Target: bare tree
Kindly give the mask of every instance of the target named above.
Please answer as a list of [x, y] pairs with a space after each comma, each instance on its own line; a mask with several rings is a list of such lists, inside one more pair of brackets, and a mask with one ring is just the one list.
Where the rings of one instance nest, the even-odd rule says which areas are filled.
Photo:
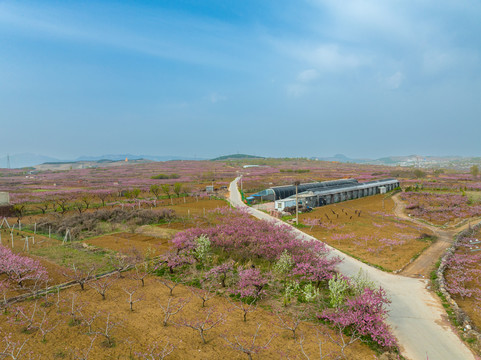
[[127, 270], [133, 266], [138, 260], [138, 251], [132, 250], [129, 254], [125, 255], [126, 254], [117, 254], [108, 256], [108, 261], [110, 265], [114, 268], [114, 270], [118, 272], [118, 277], [123, 279], [122, 272]]
[[89, 335], [94, 333], [92, 329], [93, 329], [92, 326], [94, 322], [98, 317], [100, 315], [100, 311], [95, 311], [97, 312], [92, 313], [88, 316], [81, 312], [82, 324], [88, 327], [88, 331], [87, 334], [89, 334]]
[[275, 314], [278, 319], [278, 321], [275, 325], [278, 327], [292, 332], [293, 338], [294, 339], [296, 339], [296, 332], [301, 322], [301, 314], [297, 313], [294, 315], [289, 316], [281, 315], [278, 310], [277, 312], [276, 310]]
[[214, 292], [211, 292], [211, 288], [210, 287], [206, 289], [192, 288], [191, 289], [192, 294], [197, 297], [202, 301], [202, 307], [205, 307], [206, 302], [216, 296]]
[[231, 348], [235, 350], [243, 353], [247, 355], [249, 360], [252, 360], [252, 355], [257, 353], [263, 350], [267, 349], [272, 340], [276, 335], [274, 334], [270, 337], [268, 341], [263, 345], [256, 345], [256, 342], [261, 324], [258, 324], [256, 331], [252, 338], [248, 340], [244, 340], [239, 338], [239, 336], [235, 335], [233, 341], [229, 340], [226, 336], [221, 336]]
[[91, 279], [96, 270], [96, 266], [92, 266], [89, 268], [79, 268], [74, 264], [72, 265], [73, 273], [63, 273], [64, 276], [68, 278], [75, 283], [79, 284], [81, 288], [81, 290], [84, 290], [86, 282]]
[[239, 302], [241, 303], [236, 303], [232, 301], [228, 298], [229, 302], [236, 308], [243, 312], [243, 321], [246, 322], [247, 320], [247, 314], [256, 310], [257, 309], [257, 305], [258, 304], [254, 305], [253, 304], [255, 300], [253, 300], [249, 303]]
[[214, 308], [209, 308], [205, 313], [206, 315], [201, 320], [191, 319], [183, 319], [178, 325], [191, 328], [199, 333], [202, 340], [203, 344], [206, 344], [205, 333], [223, 322], [224, 322], [224, 318], [222, 314], [214, 314]]
[[78, 360], [88, 360], [88, 358], [89, 354], [93, 347], [93, 345], [97, 337], [97, 335], [96, 335], [92, 337], [89, 347], [85, 349], [81, 350], [77, 349], [75, 353], [73, 355], [73, 359]]
[[163, 347], [159, 346], [158, 342], [153, 343], [155, 344], [150, 345], [147, 353], [137, 353], [135, 354], [141, 358], [141, 359], [158, 360], [163, 360], [175, 350], [175, 346], [171, 343], [168, 340], [167, 342]]
[[120, 324], [117, 322], [110, 321], [110, 313], [108, 313], [106, 319], [105, 326], [99, 329], [95, 334], [102, 336], [105, 338], [105, 345], [109, 347], [113, 347], [115, 343], [112, 334], [113, 327], [114, 328]]
[[107, 299], [106, 298], [106, 292], [113, 284], [115, 280], [113, 277], [107, 276], [105, 276], [101, 278], [97, 278], [89, 283], [89, 286], [96, 290], [102, 297], [103, 300]]
[[83, 304], [76, 302], [77, 296], [75, 293], [72, 293], [72, 299], [68, 313], [67, 313], [70, 317], [69, 325], [73, 326], [77, 325], [81, 323], [80, 319], [82, 315], [82, 312]]
[[140, 264], [136, 264], [134, 270], [130, 275], [131, 278], [135, 280], [140, 281], [142, 285], [142, 287], [145, 286], [145, 278], [152, 273], [152, 270], [147, 263], [144, 263]]
[[351, 330], [350, 335], [346, 335], [346, 327], [338, 323], [337, 323], [335, 327], [336, 328], [336, 332], [338, 336], [333, 336], [328, 330], [320, 333], [328, 337], [331, 342], [339, 347], [342, 355], [342, 358], [347, 359], [345, 352], [345, 349], [350, 345], [359, 340], [360, 340], [360, 336], [358, 332], [354, 330]]
[[38, 329], [35, 318], [37, 307], [37, 301], [35, 301], [33, 308], [30, 312], [25, 311], [23, 308], [19, 307], [17, 309], [17, 315], [22, 319], [21, 321], [24, 326], [25, 326], [23, 330], [25, 332], [30, 332], [34, 331]]
[[170, 319], [170, 317], [176, 314], [181, 311], [186, 304], [190, 302], [190, 298], [186, 299], [181, 299], [183, 298], [178, 299], [174, 304], [172, 301], [173, 298], [170, 297], [166, 306], [165, 307], [159, 303], [159, 305], [163, 312], [164, 313], [163, 326], [167, 326], [168, 323]]
[[3, 359], [7, 357], [9, 357], [13, 360], [18, 360], [22, 358], [23, 358], [22, 352], [25, 345], [29, 339], [25, 340], [22, 344], [22, 342], [16, 342], [12, 340], [12, 338], [11, 334], [8, 334], [3, 337], [2, 341], [3, 345], [2, 344], [3, 350], [0, 351], [0, 357]]
[[[329, 354], [323, 354], [322, 345], [322, 341], [320, 337], [319, 336], [319, 331], [317, 331], [317, 335], [319, 351], [319, 360], [327, 359], [331, 357], [332, 353], [331, 351]], [[306, 360], [310, 360], [310, 358], [305, 351], [304, 346], [304, 342], [305, 340], [303, 332], [302, 334], [301, 332], [300, 336], [297, 341], [299, 344], [301, 350], [301, 354], [303, 355]]]
[[46, 342], [46, 338], [47, 334], [51, 333], [60, 323], [59, 321], [54, 322], [50, 322], [48, 318], [49, 314], [45, 311], [43, 311], [43, 316], [41, 320], [39, 321], [38, 325], [38, 329], [42, 335], [42, 342]]
[[123, 288], [123, 290], [129, 297], [127, 301], [128, 302], [130, 307], [130, 311], [134, 311], [133, 308], [133, 304], [142, 300], [142, 297], [139, 297], [135, 298], [134, 296], [136, 292], [138, 289], [138, 287], [131, 287], [129, 288]]
[[160, 278], [156, 280], [160, 281], [159, 282], [169, 289], [169, 296], [173, 296], [173, 290], [176, 289], [174, 288], [180, 284], [180, 283], [163, 279]]

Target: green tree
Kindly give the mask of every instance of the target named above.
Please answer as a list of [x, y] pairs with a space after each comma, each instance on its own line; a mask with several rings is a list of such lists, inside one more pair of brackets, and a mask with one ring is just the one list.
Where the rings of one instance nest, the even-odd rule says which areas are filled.
[[419, 169], [415, 169], [413, 172], [414, 176], [417, 178], [424, 178], [426, 175], [427, 174], [423, 171]]
[[169, 199], [170, 199], [171, 195], [170, 196], [170, 191], [171, 189], [169, 184], [165, 184], [161, 185], [161, 187], [162, 191], [166, 194]]
[[477, 177], [479, 173], [479, 167], [477, 165], [473, 165], [470, 169], [470, 171], [474, 178], [478, 178]]
[[174, 192], [177, 196], [179, 198], [182, 191], [182, 184], [177, 182], [177, 183], [174, 184], [173, 192], [174, 190]]
[[155, 199], [159, 199], [161, 190], [160, 186], [156, 184], [150, 186], [150, 192], [157, 198]]
[[135, 188], [131, 190], [126, 192], [125, 195], [127, 198], [132, 199], [138, 198], [141, 192], [142, 191], [138, 188]]

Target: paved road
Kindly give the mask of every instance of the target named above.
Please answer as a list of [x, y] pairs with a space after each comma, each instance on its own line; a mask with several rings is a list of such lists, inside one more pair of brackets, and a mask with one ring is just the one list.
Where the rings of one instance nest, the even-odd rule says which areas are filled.
[[[365, 264], [342, 253], [331, 247], [333, 256], [340, 256], [343, 260], [339, 267], [339, 271], [346, 275], [351, 276], [357, 274], [360, 268], [366, 272], [371, 279], [379, 283], [386, 291], [392, 301], [388, 321], [400, 343], [402, 353], [407, 359], [416, 360], [426, 360], [429, 356], [429, 360], [475, 360], [474, 356], [450, 327], [449, 323], [445, 319], [445, 312], [438, 298], [426, 289], [427, 280], [423, 280], [386, 273]], [[237, 187], [238, 177], [230, 185], [230, 202], [237, 207], [247, 207], [242, 202]], [[248, 207], [248, 211], [254, 216], [260, 219], [273, 221], [280, 221], [260, 211]], [[293, 228], [301, 237], [308, 239], [313, 238], [297, 229]]]

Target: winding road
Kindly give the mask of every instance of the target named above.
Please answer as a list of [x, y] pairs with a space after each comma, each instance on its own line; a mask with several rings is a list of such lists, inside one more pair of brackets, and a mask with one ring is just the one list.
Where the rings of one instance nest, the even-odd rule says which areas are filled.
[[[338, 256], [343, 260], [338, 267], [340, 272], [348, 276], [354, 276], [361, 268], [372, 279], [385, 289], [392, 301], [388, 321], [392, 328], [394, 335], [398, 338], [403, 356], [411, 360], [475, 360], [475, 357], [465, 344], [458, 337], [447, 320], [444, 309], [436, 295], [426, 289], [429, 280], [386, 273], [356, 260], [333, 248], [329, 247], [332, 251], [332, 256]], [[251, 215], [263, 220], [281, 222], [281, 220], [272, 217], [265, 213], [246, 206], [242, 201], [237, 185], [240, 176], [230, 183], [229, 189], [230, 193], [229, 198], [232, 205], [239, 208], [244, 206]], [[312, 237], [293, 227], [293, 229], [301, 238], [318, 240]]]

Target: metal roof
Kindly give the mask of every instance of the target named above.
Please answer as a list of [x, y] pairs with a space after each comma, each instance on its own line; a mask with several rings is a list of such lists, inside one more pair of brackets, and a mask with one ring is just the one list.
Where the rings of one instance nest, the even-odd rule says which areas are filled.
[[[336, 194], [336, 193], [364, 189], [368, 189], [373, 187], [399, 183], [399, 181], [395, 179], [387, 179], [385, 180], [380, 180], [372, 181], [364, 183], [360, 183], [354, 186], [333, 189], [319, 190], [313, 190], [311, 196], [320, 196]], [[303, 194], [298, 194], [301, 195]]]
[[[349, 186], [337, 187], [333, 189], [331, 188], [322, 190], [316, 189], [309, 190], [298, 194], [298, 196], [303, 198], [307, 197], [316, 196], [332, 195], [337, 193], [351, 191], [355, 190], [368, 189], [373, 187], [399, 183], [399, 181], [395, 179], [386, 179], [382, 180], [378, 180], [362, 183], [358, 183], [357, 185]], [[295, 194], [284, 199], [285, 200], [291, 199], [295, 199]]]

